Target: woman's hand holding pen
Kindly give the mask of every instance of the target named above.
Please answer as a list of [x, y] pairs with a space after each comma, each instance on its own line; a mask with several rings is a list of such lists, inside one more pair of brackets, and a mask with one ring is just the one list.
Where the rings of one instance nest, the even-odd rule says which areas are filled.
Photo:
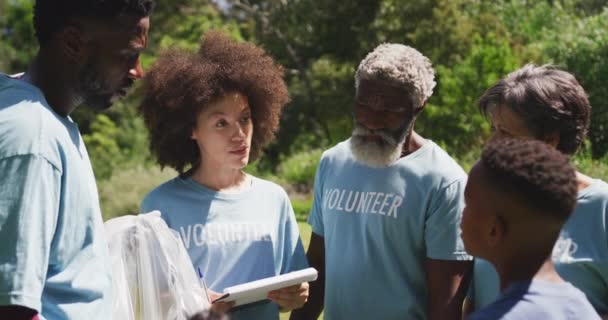
[[[234, 302], [229, 302], [219, 301], [211, 304], [211, 309], [220, 313], [225, 313], [229, 310], [234, 306]], [[210, 298], [210, 302], [212, 302], [219, 298], [223, 296], [222, 294], [215, 292], [211, 290], [207, 290], [208, 294]]]

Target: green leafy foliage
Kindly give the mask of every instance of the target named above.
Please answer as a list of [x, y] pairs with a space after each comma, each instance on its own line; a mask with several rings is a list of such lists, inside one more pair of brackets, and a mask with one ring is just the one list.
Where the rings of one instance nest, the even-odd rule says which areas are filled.
[[91, 161], [95, 171], [96, 177], [100, 179], [105, 179], [110, 177], [116, 164], [121, 162], [123, 158], [120, 149], [116, 140], [118, 129], [113, 121], [107, 116], [103, 114], [99, 114], [91, 126], [91, 133], [83, 135], [83, 139], [87, 148], [89, 153], [92, 154]]
[[0, 72], [15, 73], [24, 71], [34, 56], [37, 42], [34, 36], [34, 30], [32, 22], [33, 14], [32, 0], [1, 0], [0, 5]]
[[513, 53], [508, 43], [490, 34], [482, 38], [480, 35], [474, 35], [471, 51], [464, 61], [457, 63], [451, 67], [440, 65], [436, 67], [438, 82], [437, 94], [430, 100], [418, 123], [421, 132], [446, 146], [451, 152], [462, 153], [469, 149], [471, 145], [479, 145], [489, 135], [489, 126], [487, 121], [479, 112], [477, 108], [477, 100], [485, 90], [507, 73], [517, 68], [520, 63]]
[[608, 6], [601, 14], [585, 18], [569, 25], [569, 27], [558, 33], [553, 34], [552, 40], [547, 45], [547, 51], [550, 56], [554, 57], [555, 61], [574, 73], [587, 91], [592, 108], [591, 126], [589, 134], [591, 145], [591, 157], [598, 159], [604, 157], [608, 152], [608, 59]]
[[319, 149], [314, 149], [316, 150], [305, 151], [292, 154], [291, 156], [282, 161], [278, 171], [279, 176], [291, 185], [295, 187], [297, 192], [306, 193], [312, 189], [312, 185], [317, 167], [323, 150]]
[[305, 222], [310, 212], [312, 206], [313, 198], [310, 196], [306, 197], [291, 197], [291, 201], [292, 205], [296, 218], [300, 222]]
[[139, 206], [145, 195], [158, 185], [177, 176], [176, 172], [169, 169], [161, 170], [156, 166], [145, 166], [140, 165], [125, 169], [116, 170], [110, 178], [98, 181], [98, 187], [103, 217], [106, 220], [123, 215], [130, 214], [138, 214], [140, 211]]
[[[354, 73], [361, 59], [380, 42], [397, 42], [415, 47], [431, 59], [436, 70], [438, 86], [416, 124], [416, 130], [446, 148], [467, 170], [474, 163], [489, 132], [488, 123], [477, 110], [477, 99], [495, 81], [526, 63], [553, 63], [574, 73], [586, 89], [593, 107], [592, 124], [586, 147], [574, 160], [580, 170], [596, 177], [608, 178], [608, 166], [604, 164], [608, 150], [608, 104], [608, 6], [603, 0], [504, 0], [490, 1], [468, 0], [375, 0], [371, 1], [295, 0], [225, 0], [232, 7], [223, 11], [208, 0], [156, 0], [157, 5], [152, 17], [149, 47], [142, 56], [143, 68], [148, 68], [163, 50], [176, 47], [195, 50], [204, 31], [220, 28], [239, 41], [254, 41], [283, 65], [291, 99], [284, 111], [276, 141], [268, 147], [261, 159], [246, 168], [247, 172], [279, 183], [290, 192], [298, 218], [303, 220], [311, 204], [310, 190], [321, 151], [347, 138], [352, 130], [352, 108], [354, 97]], [[101, 198], [106, 217], [135, 211], [143, 193], [175, 173], [168, 171], [158, 172], [148, 150], [148, 136], [136, 109], [144, 94], [137, 86], [127, 98], [100, 115], [83, 106], [71, 115], [78, 122], [89, 152], [100, 187]], [[35, 56], [37, 46], [32, 25], [32, 0], [0, 0], [0, 72], [11, 73], [24, 71]]]

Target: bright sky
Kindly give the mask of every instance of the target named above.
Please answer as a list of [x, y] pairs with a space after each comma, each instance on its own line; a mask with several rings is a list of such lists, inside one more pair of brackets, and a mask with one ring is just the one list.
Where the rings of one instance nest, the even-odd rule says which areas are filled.
[[229, 4], [227, 0], [214, 0], [212, 1], [216, 3], [221, 7], [219, 8], [225, 9], [229, 8], [230, 5]]

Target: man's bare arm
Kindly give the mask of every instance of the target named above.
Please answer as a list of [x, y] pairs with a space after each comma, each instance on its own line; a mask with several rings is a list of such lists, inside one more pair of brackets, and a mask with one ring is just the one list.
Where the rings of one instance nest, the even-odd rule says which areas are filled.
[[0, 307], [0, 313], [2, 319], [26, 320], [37, 320], [39, 319], [37, 311], [29, 308], [17, 305], [5, 305]]
[[427, 258], [425, 262], [426, 276], [428, 291], [428, 299], [427, 312], [429, 320], [439, 319], [456, 320], [460, 320], [462, 316], [463, 301], [466, 295], [471, 275], [472, 275], [473, 261], [467, 261], [438, 260]]
[[312, 232], [311, 235], [311, 239], [307, 255], [308, 261], [311, 267], [314, 267], [318, 272], [318, 279], [310, 283], [308, 300], [302, 308], [292, 311], [290, 318], [290, 320], [316, 320], [322, 312], [324, 305], [325, 272], [325, 255], [324, 238]]

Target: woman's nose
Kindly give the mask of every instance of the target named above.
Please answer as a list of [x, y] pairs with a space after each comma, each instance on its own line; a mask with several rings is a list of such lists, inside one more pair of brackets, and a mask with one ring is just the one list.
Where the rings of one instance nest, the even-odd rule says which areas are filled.
[[241, 124], [237, 124], [236, 128], [235, 133], [233, 136], [233, 140], [240, 140], [244, 138], [245, 138], [246, 134], [245, 135], [245, 130]]

